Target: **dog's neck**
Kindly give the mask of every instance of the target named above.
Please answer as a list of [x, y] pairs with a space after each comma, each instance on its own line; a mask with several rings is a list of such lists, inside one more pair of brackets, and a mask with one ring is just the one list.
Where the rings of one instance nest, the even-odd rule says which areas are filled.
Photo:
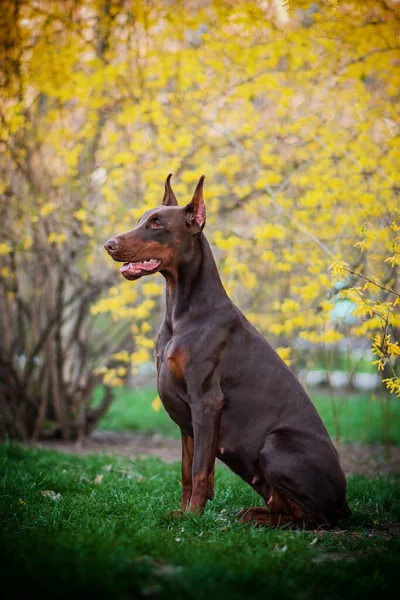
[[193, 236], [192, 246], [189, 252], [185, 252], [178, 262], [175, 270], [163, 273], [166, 280], [166, 319], [172, 330], [179, 320], [190, 312], [191, 316], [214, 310], [219, 303], [229, 299], [222, 284], [210, 246], [203, 233]]

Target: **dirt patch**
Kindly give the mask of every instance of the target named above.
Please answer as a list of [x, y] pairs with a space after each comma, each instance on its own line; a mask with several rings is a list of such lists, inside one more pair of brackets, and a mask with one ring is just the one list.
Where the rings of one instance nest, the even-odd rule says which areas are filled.
[[143, 458], [151, 456], [156, 456], [167, 462], [173, 462], [181, 460], [181, 441], [170, 438], [165, 438], [160, 435], [147, 435], [143, 433], [133, 432], [98, 431], [93, 433], [86, 439], [82, 445], [72, 442], [57, 440], [48, 440], [39, 442], [34, 446], [38, 447], [52, 449], [64, 452], [79, 454], [103, 453], [114, 454], [132, 458]]
[[350, 444], [341, 444], [337, 446], [342, 466], [346, 475], [355, 474], [362, 474], [370, 477], [385, 476], [389, 474], [400, 474], [400, 446], [385, 446], [381, 444], [366, 444], [352, 443]]
[[356, 554], [347, 552], [330, 552], [328, 553], [321, 553], [317, 556], [311, 559], [313, 564], [318, 564], [327, 560], [339, 561], [354, 562], [360, 557]]
[[[89, 436], [82, 447], [73, 442], [53, 441], [40, 441], [35, 446], [66, 452], [82, 454], [99, 453], [99, 452], [115, 454], [133, 458], [156, 456], [167, 462], [181, 461], [181, 445], [180, 441], [158, 435], [147, 435], [142, 433], [128, 432], [98, 431]], [[381, 444], [368, 444], [364, 445], [356, 443], [350, 444], [341, 444], [337, 447], [339, 452], [341, 463], [346, 475], [357, 473], [372, 477], [383, 476], [393, 473], [400, 474], [400, 446], [385, 447]]]

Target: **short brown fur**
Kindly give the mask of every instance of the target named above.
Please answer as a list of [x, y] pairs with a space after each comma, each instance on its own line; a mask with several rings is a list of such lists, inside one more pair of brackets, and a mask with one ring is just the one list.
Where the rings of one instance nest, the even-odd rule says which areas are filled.
[[242, 510], [237, 518], [263, 525], [288, 525], [312, 528], [318, 526], [331, 527], [341, 518], [351, 513], [346, 501], [346, 481], [335, 449], [313, 404], [297, 379], [267, 342], [232, 303], [223, 288], [211, 250], [202, 232], [206, 219], [203, 191], [204, 175], [200, 179], [190, 203], [180, 208], [171, 187], [169, 174], [161, 207], [146, 212], [133, 230], [108, 240], [104, 245], [115, 261], [135, 261], [137, 266], [124, 265], [122, 272], [128, 280], [151, 274], [143, 265], [156, 265], [152, 272], [160, 271], [166, 280], [166, 308], [155, 351], [158, 376], [158, 390], [165, 409], [182, 430], [182, 509], [202, 512], [207, 501], [213, 498], [215, 461], [217, 457], [248, 483], [265, 500], [266, 508], [256, 507]]
[[170, 367], [175, 375], [179, 380], [184, 380], [185, 370], [187, 364], [189, 359], [189, 354], [187, 350], [183, 348], [177, 348], [172, 354], [167, 357], [168, 362], [169, 360]]

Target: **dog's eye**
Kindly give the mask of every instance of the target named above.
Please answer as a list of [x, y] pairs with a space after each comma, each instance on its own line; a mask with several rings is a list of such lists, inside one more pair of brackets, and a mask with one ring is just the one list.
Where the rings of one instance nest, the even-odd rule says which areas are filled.
[[156, 219], [154, 219], [151, 223], [151, 228], [153, 229], [157, 229], [162, 227], [161, 223]]

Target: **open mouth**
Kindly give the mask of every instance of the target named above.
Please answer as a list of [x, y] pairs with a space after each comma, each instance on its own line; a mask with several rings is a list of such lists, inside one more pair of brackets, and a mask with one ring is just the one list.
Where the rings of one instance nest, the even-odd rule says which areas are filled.
[[151, 259], [135, 262], [130, 262], [124, 263], [120, 270], [120, 272], [124, 277], [128, 278], [141, 276], [145, 274], [149, 274], [157, 271], [160, 266], [162, 261], [157, 259]]

